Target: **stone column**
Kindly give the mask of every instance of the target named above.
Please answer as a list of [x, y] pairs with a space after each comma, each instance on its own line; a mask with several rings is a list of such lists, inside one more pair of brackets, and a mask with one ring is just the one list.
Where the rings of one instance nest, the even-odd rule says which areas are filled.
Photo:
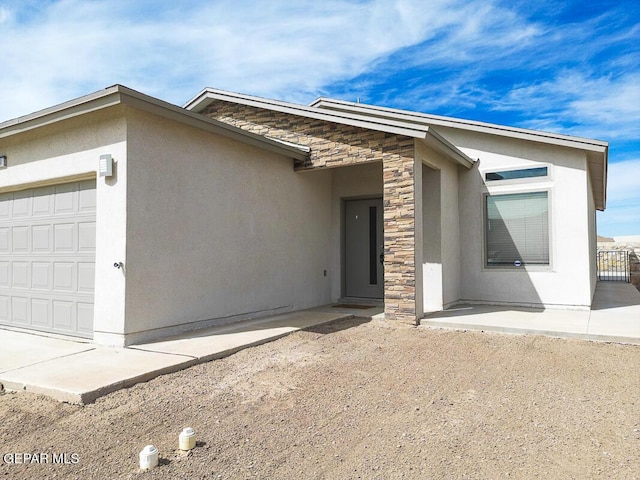
[[396, 320], [406, 323], [416, 324], [418, 319], [416, 300], [417, 296], [416, 281], [416, 259], [415, 255], [416, 237], [416, 167], [413, 157], [395, 156], [383, 159], [384, 245], [384, 263], [385, 289], [384, 293], [385, 317], [389, 320]]

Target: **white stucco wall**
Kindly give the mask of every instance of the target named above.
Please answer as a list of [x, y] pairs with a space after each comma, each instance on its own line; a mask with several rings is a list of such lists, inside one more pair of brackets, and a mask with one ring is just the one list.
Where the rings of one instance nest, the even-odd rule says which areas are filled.
[[[462, 300], [492, 303], [577, 308], [587, 308], [591, 302], [591, 295], [589, 203], [586, 154], [575, 150], [450, 129], [442, 129], [443, 135], [469, 156], [481, 159], [472, 170], [460, 173], [460, 216]], [[484, 194], [513, 193], [543, 190], [549, 191], [550, 213], [550, 267], [489, 268], [484, 265]], [[516, 168], [529, 168], [537, 166], [549, 166], [549, 178], [531, 179], [485, 185], [482, 179], [485, 171]]]
[[331, 265], [331, 172], [294, 173], [292, 159], [171, 121], [130, 110], [128, 114], [128, 163], [127, 184], [126, 343], [137, 342], [182, 330], [326, 304], [330, 302], [330, 277], [323, 274]]
[[590, 175], [587, 175], [588, 186], [587, 190], [589, 203], [588, 204], [588, 222], [589, 248], [590, 294], [591, 300], [593, 300], [597, 282], [597, 224], [595, 203], [592, 191]]
[[458, 202], [458, 172], [459, 166], [418, 141], [416, 147], [416, 156], [423, 163], [422, 174], [422, 248], [423, 312], [438, 311], [459, 300], [460, 296], [460, 224]]
[[125, 282], [121, 272], [112, 267], [115, 260], [126, 261], [126, 123], [121, 106], [89, 113], [77, 118], [69, 119], [0, 140], [0, 151], [8, 157], [8, 168], [0, 171], [0, 192], [95, 178], [100, 154], [110, 153], [116, 164], [116, 175], [108, 179], [97, 177], [96, 182], [97, 209], [96, 214], [96, 273], [94, 307], [94, 340], [98, 343], [113, 343], [112, 332], [122, 332], [124, 327]]
[[330, 170], [332, 181], [331, 206], [331, 249], [332, 253], [330, 274], [331, 280], [331, 301], [335, 303], [342, 297], [343, 289], [343, 233], [342, 222], [343, 200], [348, 199], [382, 197], [383, 192], [382, 175], [382, 162], [373, 162], [344, 167], [334, 168]]

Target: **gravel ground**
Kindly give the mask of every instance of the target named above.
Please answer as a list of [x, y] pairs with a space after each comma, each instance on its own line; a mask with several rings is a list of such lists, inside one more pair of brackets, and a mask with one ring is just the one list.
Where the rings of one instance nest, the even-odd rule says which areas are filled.
[[[537, 337], [451, 331], [390, 325], [384, 322], [348, 320], [296, 333], [280, 340], [108, 395], [88, 406], [69, 405], [24, 392], [0, 395], [0, 478], [54, 478], [317, 479], [528, 478], [569, 479], [640, 479], [640, 346]], [[149, 442], [160, 448], [160, 466], [150, 471], [138, 470], [138, 452]], [[177, 450], [179, 432], [187, 425], [196, 429], [198, 444], [187, 456]], [[17, 453], [45, 453], [42, 463], [14, 464]], [[53, 455], [66, 453], [66, 463], [52, 463]]]

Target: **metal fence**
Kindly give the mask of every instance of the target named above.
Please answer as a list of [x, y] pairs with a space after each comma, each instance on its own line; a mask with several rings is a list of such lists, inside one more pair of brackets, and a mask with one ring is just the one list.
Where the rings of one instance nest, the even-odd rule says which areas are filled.
[[630, 266], [629, 251], [621, 250], [616, 251], [597, 251], [597, 276], [599, 281], [619, 281], [629, 283], [631, 279], [630, 272]]

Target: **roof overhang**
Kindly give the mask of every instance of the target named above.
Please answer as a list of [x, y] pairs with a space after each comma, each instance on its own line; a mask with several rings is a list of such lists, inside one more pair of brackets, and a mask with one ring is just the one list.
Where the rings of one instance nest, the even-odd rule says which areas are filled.
[[193, 112], [150, 96], [141, 93], [121, 85], [114, 85], [103, 90], [24, 116], [15, 119], [0, 123], [0, 139], [15, 135], [100, 110], [119, 105], [124, 105], [201, 129], [300, 160], [305, 160], [309, 154], [308, 148], [267, 138]]
[[542, 143], [579, 148], [589, 151], [602, 152], [608, 147], [608, 142], [586, 138], [507, 126], [489, 123], [421, 113], [364, 104], [324, 98], [319, 98], [310, 105], [315, 108], [359, 115], [367, 115], [385, 121], [400, 121], [418, 126], [423, 125], [442, 126], [497, 135]]
[[446, 157], [463, 166], [468, 169], [472, 168], [475, 162], [475, 160], [471, 158], [464, 153], [447, 140], [435, 130], [427, 126], [428, 130], [425, 137], [421, 141], [442, 154]]
[[210, 88], [206, 88], [185, 104], [184, 108], [197, 112], [202, 112], [214, 101], [219, 100], [249, 106], [330, 122], [411, 137], [425, 142], [455, 162], [469, 168], [476, 162], [469, 157], [439, 134], [430, 125], [412, 125], [407, 122], [375, 118], [365, 115], [347, 113], [311, 107], [220, 90]]
[[334, 112], [340, 112], [355, 115], [364, 115], [384, 121], [402, 121], [417, 126], [441, 126], [534, 142], [582, 150], [586, 153], [596, 209], [603, 211], [606, 207], [606, 195], [608, 152], [608, 142], [586, 138], [513, 127], [455, 118], [421, 113], [325, 98], [319, 98], [311, 104], [311, 107]]

